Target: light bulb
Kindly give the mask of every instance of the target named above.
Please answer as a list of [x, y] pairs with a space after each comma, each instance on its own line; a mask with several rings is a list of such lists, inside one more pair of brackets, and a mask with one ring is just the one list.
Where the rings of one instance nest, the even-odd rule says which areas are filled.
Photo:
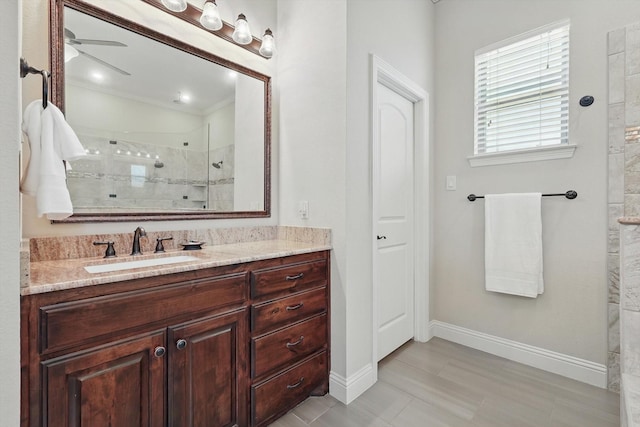
[[244, 14], [239, 14], [238, 18], [235, 23], [235, 29], [232, 35], [232, 39], [238, 44], [245, 45], [251, 43], [252, 37], [249, 25]]
[[258, 52], [263, 56], [267, 58], [271, 58], [275, 51], [275, 45], [273, 35], [271, 30], [267, 29], [264, 33], [261, 46]]
[[215, 0], [208, 0], [204, 3], [202, 14], [200, 18], [200, 22], [202, 26], [210, 30], [216, 31], [221, 29], [223, 25]]
[[187, 7], [187, 1], [185, 0], [161, 0], [162, 4], [168, 9], [174, 12], [183, 12]]

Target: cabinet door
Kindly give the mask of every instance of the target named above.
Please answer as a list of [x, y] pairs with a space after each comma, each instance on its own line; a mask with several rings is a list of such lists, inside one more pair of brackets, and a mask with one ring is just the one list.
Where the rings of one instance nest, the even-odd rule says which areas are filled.
[[170, 426], [179, 427], [196, 427], [247, 426], [247, 336], [247, 314], [245, 308], [235, 311], [198, 320], [169, 328], [169, 345], [168, 386], [169, 394], [168, 409]]
[[166, 376], [165, 334], [164, 330], [90, 350], [63, 356], [42, 362], [43, 384], [43, 425], [50, 427], [92, 426], [90, 427], [141, 426], [159, 427], [165, 425], [165, 387], [164, 380]]

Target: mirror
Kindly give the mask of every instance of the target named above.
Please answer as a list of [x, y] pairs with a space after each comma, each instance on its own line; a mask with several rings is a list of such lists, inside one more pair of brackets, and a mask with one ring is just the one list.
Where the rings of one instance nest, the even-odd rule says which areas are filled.
[[62, 110], [87, 152], [86, 158], [70, 162], [67, 182], [74, 208], [74, 215], [59, 222], [81, 222], [261, 217], [270, 216], [270, 77], [256, 72], [77, 0], [51, 0], [52, 72], [52, 102]]

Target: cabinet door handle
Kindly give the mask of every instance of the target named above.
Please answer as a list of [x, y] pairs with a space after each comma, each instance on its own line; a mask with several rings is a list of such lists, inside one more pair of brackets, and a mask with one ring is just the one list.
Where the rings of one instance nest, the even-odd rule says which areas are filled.
[[302, 384], [304, 380], [304, 377], [301, 377], [297, 383], [287, 385], [287, 389], [292, 389], [296, 388]]
[[384, 236], [377, 235], [377, 240], [380, 240], [387, 239], [387, 237], [383, 235]]
[[159, 346], [155, 348], [154, 353], [155, 357], [159, 358], [165, 356], [163, 355], [167, 352], [166, 351], [165, 347], [161, 346]]
[[288, 275], [284, 278], [288, 281], [292, 281], [300, 279], [304, 277], [304, 273], [299, 273], [299, 274], [292, 276], [288, 276]]
[[294, 311], [299, 309], [303, 307], [305, 305], [302, 303], [297, 304], [292, 306], [287, 306], [286, 309], [288, 311]]
[[304, 336], [300, 336], [300, 337], [297, 341], [293, 342], [290, 342], [286, 343], [286, 347], [290, 349], [291, 348], [296, 346], [302, 343], [304, 339]]
[[177, 349], [182, 350], [187, 347], [187, 341], [184, 339], [179, 339], [176, 343], [176, 345]]

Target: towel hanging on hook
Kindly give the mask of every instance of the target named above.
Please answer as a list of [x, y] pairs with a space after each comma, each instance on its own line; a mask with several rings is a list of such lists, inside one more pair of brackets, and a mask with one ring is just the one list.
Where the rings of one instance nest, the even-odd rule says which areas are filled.
[[42, 77], [42, 105], [46, 110], [48, 103], [48, 80], [51, 74], [48, 71], [35, 69], [34, 67], [29, 66], [27, 62], [24, 58], [20, 58], [20, 77], [23, 78], [28, 74], [40, 74]]

